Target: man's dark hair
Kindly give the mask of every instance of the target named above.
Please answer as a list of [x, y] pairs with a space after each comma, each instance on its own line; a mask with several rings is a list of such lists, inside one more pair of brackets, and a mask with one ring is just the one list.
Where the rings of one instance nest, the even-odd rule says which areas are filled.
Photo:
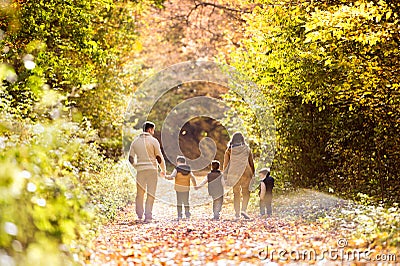
[[176, 162], [177, 161], [179, 163], [186, 163], [186, 160], [184, 156], [177, 156]]
[[218, 170], [220, 166], [220, 162], [217, 160], [213, 160], [211, 164], [212, 171], [213, 170]]
[[143, 132], [148, 132], [149, 129], [155, 128], [155, 124], [153, 122], [147, 121], [145, 123], [144, 121], [142, 128], [143, 128]]

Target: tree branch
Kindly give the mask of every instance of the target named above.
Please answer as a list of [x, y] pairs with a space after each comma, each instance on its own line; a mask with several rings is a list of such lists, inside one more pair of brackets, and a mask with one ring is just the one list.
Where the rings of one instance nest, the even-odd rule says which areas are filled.
[[239, 21], [244, 22], [246, 22], [245, 21], [236, 15], [231, 13], [251, 13], [255, 6], [258, 6], [256, 5], [255, 5], [250, 8], [242, 9], [238, 9], [214, 3], [208, 2], [200, 2], [194, 1], [194, 6], [189, 12], [186, 16], [186, 21], [188, 25], [189, 23], [189, 19], [192, 13], [196, 10], [201, 7], [212, 7], [213, 9], [211, 13], [212, 14], [213, 13], [215, 9], [221, 9], [229, 12], [233, 18]]
[[250, 13], [251, 11], [251, 9], [247, 9], [241, 10], [225, 6], [213, 3], [207, 2], [198, 2], [200, 3], [196, 3], [194, 9], [196, 9], [201, 6], [210, 6], [214, 8], [217, 8], [232, 12], [241, 13]]

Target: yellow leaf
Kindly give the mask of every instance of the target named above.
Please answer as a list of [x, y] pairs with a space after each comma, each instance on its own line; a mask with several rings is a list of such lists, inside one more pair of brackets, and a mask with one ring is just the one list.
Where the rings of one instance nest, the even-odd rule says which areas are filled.
[[391, 17], [392, 13], [393, 12], [389, 11], [386, 13], [386, 20], [387, 20]]
[[135, 43], [134, 43], [132, 48], [136, 51], [140, 52], [141, 50], [142, 52], [143, 47], [142, 42], [138, 40], [136, 40]]

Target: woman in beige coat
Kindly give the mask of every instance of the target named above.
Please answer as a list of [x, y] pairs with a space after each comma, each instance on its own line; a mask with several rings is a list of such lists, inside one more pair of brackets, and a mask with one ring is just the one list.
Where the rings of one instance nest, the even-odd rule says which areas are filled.
[[[226, 180], [226, 184], [229, 186], [233, 186], [235, 215], [236, 219], [239, 219], [241, 213], [247, 220], [249, 218], [246, 212], [250, 196], [249, 185], [255, 171], [253, 159], [251, 151], [248, 145], [247, 145], [241, 132], [237, 132], [232, 137], [224, 156], [224, 176]], [[241, 201], [241, 196], [243, 197], [242, 202]]]

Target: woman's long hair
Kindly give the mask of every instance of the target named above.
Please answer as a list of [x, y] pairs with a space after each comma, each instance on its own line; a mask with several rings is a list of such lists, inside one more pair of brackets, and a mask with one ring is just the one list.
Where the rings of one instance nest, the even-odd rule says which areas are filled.
[[229, 144], [229, 148], [231, 148], [236, 146], [240, 146], [246, 144], [244, 138], [243, 134], [241, 132], [238, 132], [234, 133], [231, 140]]

